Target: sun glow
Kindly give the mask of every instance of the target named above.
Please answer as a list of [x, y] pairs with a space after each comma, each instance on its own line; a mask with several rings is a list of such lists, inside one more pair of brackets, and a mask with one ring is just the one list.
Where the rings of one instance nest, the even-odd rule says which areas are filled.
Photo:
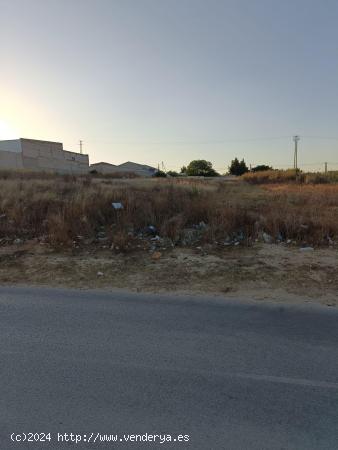
[[0, 119], [0, 140], [13, 139], [15, 139], [19, 138], [19, 134], [17, 130], [9, 124], [9, 123], [2, 119]]

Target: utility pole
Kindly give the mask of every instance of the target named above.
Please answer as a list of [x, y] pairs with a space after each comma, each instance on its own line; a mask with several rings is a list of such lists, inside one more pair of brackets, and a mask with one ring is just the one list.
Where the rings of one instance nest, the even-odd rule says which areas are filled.
[[81, 139], [79, 142], [80, 150], [80, 154], [84, 153], [83, 152], [82, 147], [83, 149], [83, 142]]
[[325, 162], [325, 175], [327, 175], [327, 164], [329, 163]]
[[295, 144], [294, 153], [294, 168], [297, 175], [298, 165], [298, 142], [300, 139], [301, 138], [297, 135], [296, 135], [292, 137]]

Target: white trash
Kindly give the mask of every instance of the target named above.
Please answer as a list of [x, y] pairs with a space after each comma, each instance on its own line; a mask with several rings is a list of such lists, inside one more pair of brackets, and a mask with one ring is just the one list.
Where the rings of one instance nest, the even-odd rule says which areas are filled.
[[112, 206], [115, 210], [119, 210], [124, 209], [123, 204], [120, 202], [114, 202], [113, 201]]

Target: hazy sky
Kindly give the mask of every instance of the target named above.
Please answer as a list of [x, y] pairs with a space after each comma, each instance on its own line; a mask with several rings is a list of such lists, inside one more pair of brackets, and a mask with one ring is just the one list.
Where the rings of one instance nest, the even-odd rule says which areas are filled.
[[163, 160], [168, 169], [178, 168], [192, 159], [201, 158], [211, 160], [217, 169], [223, 172], [233, 156], [244, 157], [248, 163], [267, 163], [279, 166], [292, 164], [292, 134], [301, 134], [299, 165], [329, 161], [338, 165], [338, 0], [47, 0], [0, 0], [0, 139], [16, 136], [61, 141], [66, 149], [78, 151], [78, 140], [83, 139], [85, 153], [89, 152], [91, 162], [104, 161], [118, 163], [130, 160], [154, 165]]

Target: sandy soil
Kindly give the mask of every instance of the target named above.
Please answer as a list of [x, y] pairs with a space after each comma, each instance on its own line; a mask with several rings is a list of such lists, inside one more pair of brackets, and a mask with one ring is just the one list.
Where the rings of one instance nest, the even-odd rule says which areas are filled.
[[53, 250], [47, 246], [31, 242], [18, 246], [13, 245], [0, 247], [0, 284], [27, 284], [84, 288], [124, 288], [136, 291], [159, 292], [225, 294], [229, 297], [237, 297], [261, 300], [296, 302], [315, 302], [332, 306], [338, 306], [338, 251], [334, 248], [323, 248], [303, 253], [299, 248], [282, 245], [258, 244], [249, 248], [242, 246], [218, 249], [206, 246], [192, 249], [178, 248], [152, 253], [142, 251], [124, 254], [117, 254], [108, 249], [100, 249], [94, 248], [61, 252]]

